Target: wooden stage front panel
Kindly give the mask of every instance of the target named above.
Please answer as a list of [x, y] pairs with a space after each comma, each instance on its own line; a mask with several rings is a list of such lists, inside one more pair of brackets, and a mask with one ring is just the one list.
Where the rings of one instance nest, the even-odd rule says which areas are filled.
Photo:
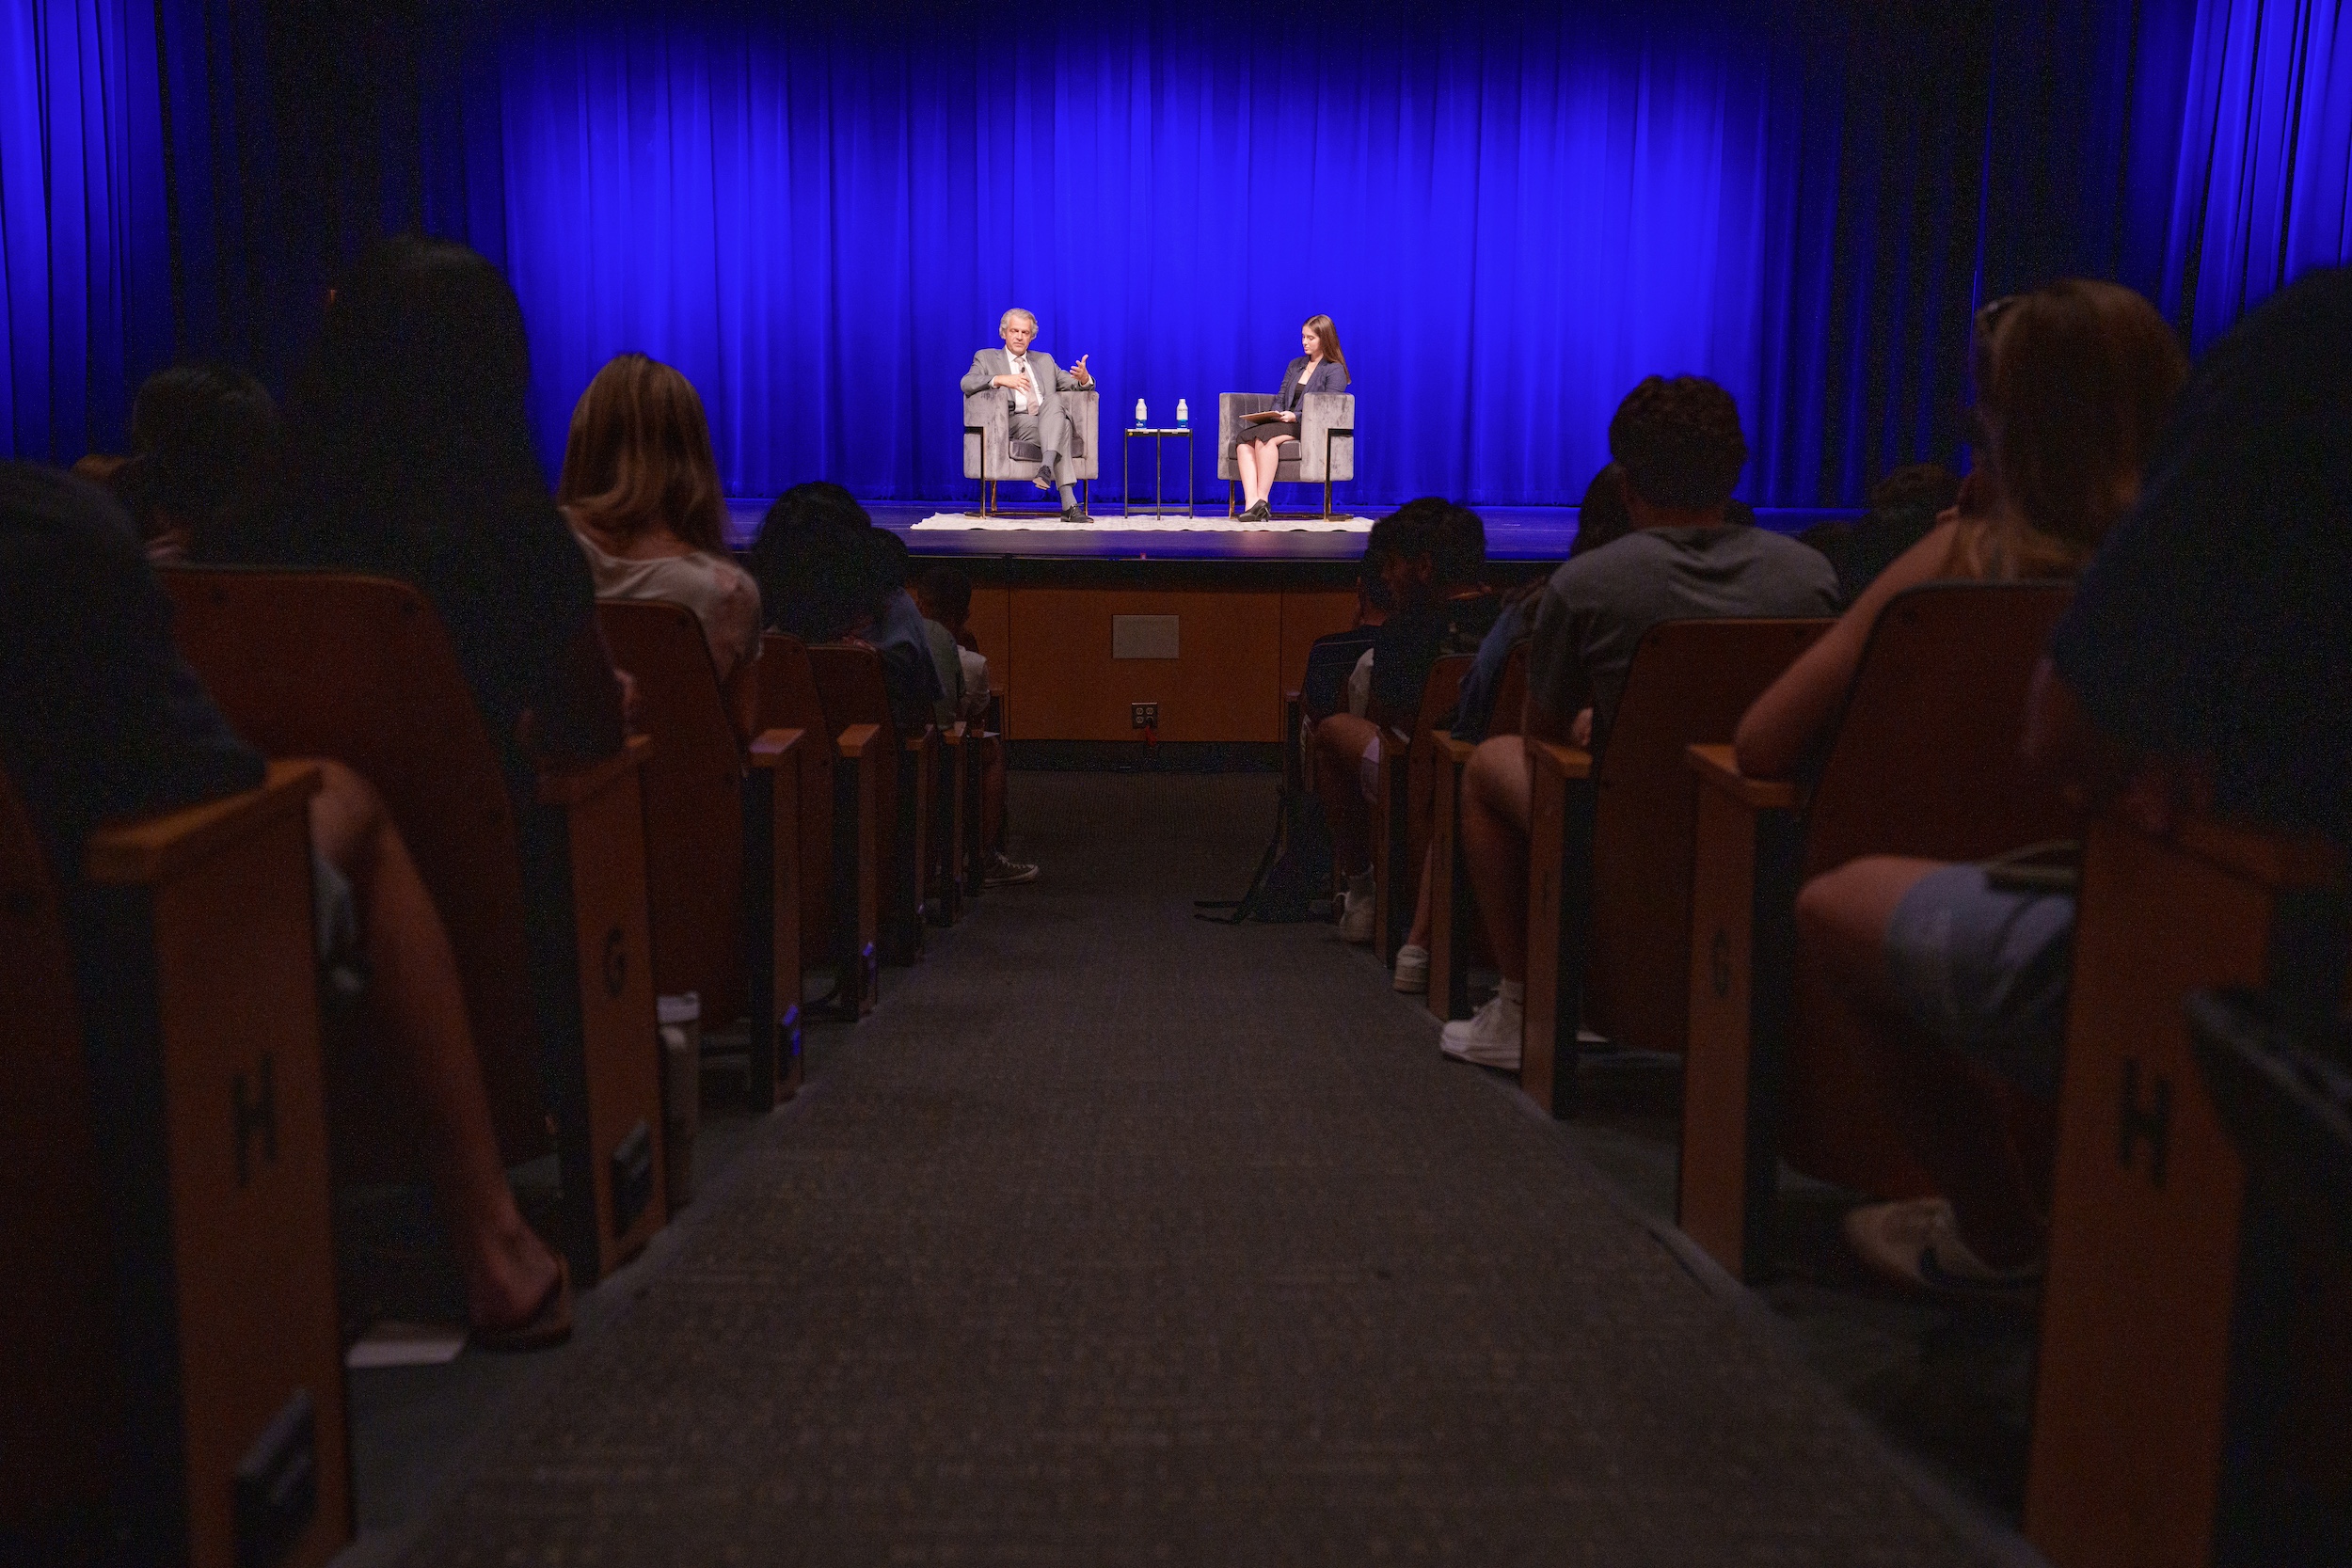
[[[1297, 687], [1313, 639], [1354, 624], [1356, 594], [1349, 590], [1241, 586], [1107, 587], [1015, 584], [975, 588], [971, 625], [1005, 704], [1007, 735], [1014, 740], [1135, 741], [1131, 705], [1152, 702], [1159, 709], [1158, 739], [1181, 742], [1279, 742], [1283, 692]], [[1115, 658], [1112, 620], [1121, 616], [1174, 616], [1177, 624], [1177, 657]]]

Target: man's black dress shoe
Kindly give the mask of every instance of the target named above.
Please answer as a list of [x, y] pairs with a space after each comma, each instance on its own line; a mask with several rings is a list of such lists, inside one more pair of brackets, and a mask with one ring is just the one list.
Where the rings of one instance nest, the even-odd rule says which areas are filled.
[[1063, 521], [1073, 523], [1089, 523], [1093, 520], [1081, 505], [1073, 504], [1063, 509], [1060, 515]]

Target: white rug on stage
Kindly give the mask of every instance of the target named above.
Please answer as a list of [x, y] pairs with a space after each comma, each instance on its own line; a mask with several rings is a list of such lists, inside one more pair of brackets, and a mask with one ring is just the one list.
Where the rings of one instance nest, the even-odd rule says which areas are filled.
[[1113, 513], [1097, 514], [1089, 523], [1073, 523], [1041, 512], [1033, 517], [983, 517], [968, 514], [937, 514], [913, 525], [915, 530], [975, 531], [1075, 531], [1331, 532], [1368, 533], [1375, 520], [1360, 516], [1334, 518], [1277, 518], [1269, 523], [1248, 523], [1220, 515], [1134, 514], [1123, 517]]

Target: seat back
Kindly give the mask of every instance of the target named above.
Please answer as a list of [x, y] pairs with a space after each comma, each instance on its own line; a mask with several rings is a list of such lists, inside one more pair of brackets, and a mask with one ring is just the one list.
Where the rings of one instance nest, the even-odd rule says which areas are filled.
[[658, 993], [698, 992], [704, 1021], [724, 1025], [741, 1015], [747, 999], [740, 927], [742, 909], [743, 828], [740, 790], [745, 762], [698, 619], [685, 606], [660, 601], [607, 601], [597, 604], [598, 623], [614, 663], [636, 682], [640, 727], [656, 742], [644, 780], [654, 978]]
[[[175, 568], [160, 574], [176, 605], [175, 640], [232, 726], [266, 755], [329, 757], [351, 767], [380, 792], [434, 899], [458, 964], [471, 1031], [502, 1153], [510, 1164], [542, 1155], [548, 1148], [530, 968], [520, 832], [501, 759], [437, 617], [419, 591], [405, 582], [351, 574], [224, 568]], [[370, 1063], [338, 1073], [330, 1119], [339, 1131], [338, 1150], [421, 1148], [409, 1094], [366, 1080]], [[346, 1126], [377, 1130], [356, 1140], [339, 1136]]]
[[1932, 583], [1908, 590], [1886, 604], [1871, 635], [1808, 809], [1804, 876], [1807, 878], [1866, 854], [1898, 854], [1947, 861], [1975, 861], [2073, 831], [2074, 817], [2054, 786], [2028, 780], [2020, 756], [2022, 723], [2029, 680], [2074, 591], [2067, 581]]
[[757, 667], [755, 735], [778, 728], [801, 731], [799, 787], [803, 956], [805, 963], [822, 962], [828, 954], [832, 922], [831, 868], [834, 857], [834, 775], [838, 758], [837, 734], [829, 724], [806, 645], [797, 637], [773, 631], [764, 634]]
[[[59, 891], [8, 781], [0, 776], [0, 1069], [8, 1089], [0, 1099], [0, 1538], [31, 1561], [324, 1562], [348, 1539], [349, 1479], [321, 1078], [307, 806], [316, 769], [278, 764], [264, 788], [98, 831], [71, 933]], [[242, 1463], [263, 1458], [262, 1482], [307, 1472], [310, 1491], [242, 1482]]]
[[0, 1532], [28, 1528], [41, 1510], [102, 1509], [124, 1392], [109, 1320], [113, 1270], [66, 923], [47, 861], [10, 784], [0, 775], [0, 940], [8, 957], [0, 966], [0, 1016], [9, 1021], [0, 1065], [10, 1089], [0, 1097], [0, 1137], [12, 1154], [0, 1164], [0, 1212], [10, 1216], [0, 1241], [10, 1281], [0, 1307], [0, 1445], [12, 1458], [0, 1468]]
[[[2077, 819], [2055, 787], [2026, 778], [2019, 747], [2030, 677], [2074, 590], [2070, 582], [2005, 583], [1936, 582], [1908, 590], [1886, 604], [1872, 632], [1806, 813], [1799, 882], [1861, 856], [1887, 854], [1967, 863], [2075, 832]], [[1800, 940], [1796, 946], [1792, 1015], [1785, 1081], [1784, 1156], [1801, 1170], [1823, 1180], [1890, 1198], [1930, 1191], [1927, 1178], [1885, 1115], [1883, 1093], [1841, 1050], [1820, 1046], [1807, 1023], [1824, 979]]]
[[1639, 644], [1595, 779], [1591, 950], [1584, 1001], [1586, 1020], [1598, 1033], [1633, 1049], [1681, 1052], [1687, 1034], [1695, 786], [1684, 756], [1688, 745], [1728, 741], [1746, 707], [1834, 623], [1824, 619], [1676, 620], [1652, 626]]
[[[1461, 685], [1475, 658], [1470, 655], [1449, 655], [1437, 659], [1424, 685], [1406, 758], [1407, 768], [1406, 857], [1395, 895], [1403, 910], [1409, 911], [1416, 897], [1429, 843], [1433, 833], [1437, 768], [1445, 765], [1433, 736], [1458, 704]], [[1392, 735], [1383, 739], [1383, 745], [1392, 744]]]
[[[2229, 1454], [2228, 1411], [2248, 1393], [2229, 1386], [2233, 1346], [2250, 1347], [2236, 1291], [2268, 1270], [2309, 1271], [2277, 1232], [2249, 1234], [2255, 1267], [2241, 1266], [2241, 1220], [2262, 1221], [2246, 1204], [2248, 1173], [2193, 1058], [2186, 996], [2201, 988], [2257, 986], [2324, 1010], [2345, 998], [2343, 855], [2340, 847], [2186, 816], [2162, 838], [2108, 816], [2088, 829], [2074, 954], [2024, 1520], [2026, 1537], [2059, 1568], [2116, 1562], [2183, 1568], [2244, 1558], [2216, 1557], [2216, 1524], [2226, 1513], [2225, 1465], [2260, 1454]], [[2268, 1389], [2256, 1391], [2254, 1408], [2278, 1409]], [[2327, 1450], [2341, 1453], [2342, 1427]]]
[[897, 760], [903, 754], [900, 733], [892, 717], [892, 704], [880, 657], [872, 649], [857, 644], [833, 643], [811, 646], [805, 651], [826, 721], [834, 735], [854, 724], [872, 724], [879, 730], [876, 779], [876, 863], [870, 871], [882, 880], [878, 888], [878, 907], [887, 911], [890, 868], [895, 866], [899, 821], [899, 770]]

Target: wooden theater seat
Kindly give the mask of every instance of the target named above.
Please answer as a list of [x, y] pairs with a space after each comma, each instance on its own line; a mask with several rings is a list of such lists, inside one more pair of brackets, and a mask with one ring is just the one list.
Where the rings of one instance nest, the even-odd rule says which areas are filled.
[[1710, 619], [1662, 623], [1650, 628], [1637, 649], [1599, 765], [1583, 748], [1532, 742], [1529, 953], [1520, 1083], [1526, 1094], [1558, 1117], [1573, 1113], [1579, 1029], [1588, 1025], [1626, 1049], [1679, 1053], [1688, 1024], [1691, 860], [1696, 793], [1683, 753], [1693, 742], [1727, 740], [1749, 704], [1834, 623], [1824, 619]]
[[820, 643], [807, 652], [829, 724], [846, 736], [852, 726], [873, 731], [852, 757], [849, 740], [843, 740], [842, 768], [855, 774], [854, 782], [836, 788], [873, 789], [876, 854], [869, 863], [874, 885], [858, 893], [861, 901], [870, 895], [881, 927], [882, 958], [898, 965], [916, 961], [923, 950], [924, 895], [937, 774], [938, 730], [927, 723], [919, 735], [902, 736], [894, 718], [880, 656], [867, 646]]
[[[760, 733], [748, 753], [739, 736], [697, 617], [682, 605], [659, 601], [599, 602], [598, 621], [614, 663], [636, 680], [642, 727], [655, 744], [644, 779], [655, 990], [663, 996], [697, 992], [705, 1022], [723, 1025], [749, 1014], [753, 1022], [751, 1096], [763, 1108], [791, 1095], [800, 1084], [799, 777], [791, 756], [799, 733], [782, 728]], [[776, 929], [779, 912], [790, 929]]]
[[1410, 924], [1422, 868], [1432, 833], [1439, 725], [1456, 705], [1460, 685], [1473, 662], [1472, 655], [1453, 655], [1437, 659], [1424, 686], [1420, 709], [1408, 736], [1392, 725], [1384, 727], [1372, 815], [1375, 898], [1375, 939], [1376, 953], [1383, 964], [1391, 964]]
[[2105, 817], [2087, 833], [2073, 973], [2025, 1514], [2026, 1533], [2057, 1568], [2189, 1568], [2214, 1560], [2246, 1171], [2193, 1062], [2185, 999], [2201, 988], [2257, 985], [2320, 1013], [2344, 997], [2344, 863], [2334, 847], [2190, 818], [2161, 837]]
[[1693, 843], [1678, 1224], [1725, 1267], [1755, 1280], [1769, 1267], [1779, 1157], [1825, 1180], [1888, 1198], [1923, 1195], [1930, 1183], [1886, 1119], [1877, 1090], [1838, 1052], [1808, 1050], [1805, 1012], [1810, 978], [1796, 939], [1795, 896], [1806, 879], [1869, 853], [1971, 862], [2074, 832], [2074, 817], [2057, 789], [2027, 779], [2018, 752], [2026, 689], [2052, 628], [2073, 594], [2071, 583], [1936, 583], [1913, 588], [1889, 602], [1872, 632], [1826, 759], [1813, 786], [1742, 778], [1727, 744], [1692, 746], [1688, 754], [1699, 781]]
[[796, 748], [800, 832], [800, 937], [803, 964], [830, 967], [836, 978], [833, 1005], [851, 1020], [864, 1015], [879, 999], [878, 873], [878, 799], [873, 769], [841, 768], [844, 755], [863, 759], [878, 739], [870, 725], [854, 725], [836, 731], [827, 716], [808, 650], [798, 638], [771, 631], [764, 635], [757, 673], [752, 728], [795, 730], [803, 737]]
[[0, 778], [0, 1554], [11, 1560], [323, 1564], [352, 1537], [353, 1511], [333, 1259], [307, 814], [318, 769], [278, 763], [253, 792], [102, 828], [86, 846], [83, 919], [71, 936], [48, 863], [10, 787]]
[[[1473, 958], [1486, 950], [1462, 858], [1459, 802], [1464, 771], [1476, 746], [1441, 730], [1434, 732], [1432, 833], [1426, 865], [1432, 879], [1430, 961], [1426, 1006], [1442, 1021], [1469, 1015], [1468, 979]], [[1510, 651], [1498, 682], [1486, 738], [1520, 735], [1524, 714], [1530, 643], [1523, 637]]]
[[[647, 906], [642, 776], [652, 744], [640, 736], [608, 758], [540, 774], [535, 800], [518, 818], [497, 752], [434, 610], [413, 586], [390, 579], [325, 572], [178, 568], [159, 574], [177, 605], [176, 641], [232, 725], [271, 757], [328, 756], [350, 766], [380, 792], [434, 898], [456, 958], [501, 1156], [512, 1165], [546, 1153], [551, 1110], [563, 1195], [560, 1244], [579, 1280], [596, 1281], [636, 1252], [665, 1221], [659, 1062]], [[414, 1178], [421, 1130], [411, 1098], [372, 1050], [335, 1053], [330, 1111], [339, 1175]]]
[[952, 926], [961, 918], [966, 895], [968, 836], [977, 833], [977, 816], [969, 810], [976, 794], [979, 751], [978, 736], [959, 720], [950, 727], [938, 730], [926, 889], [926, 907], [936, 925]]

